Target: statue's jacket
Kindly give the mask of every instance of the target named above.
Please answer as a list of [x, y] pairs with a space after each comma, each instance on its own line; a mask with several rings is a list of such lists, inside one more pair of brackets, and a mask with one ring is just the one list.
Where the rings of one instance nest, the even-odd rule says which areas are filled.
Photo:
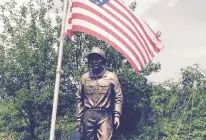
[[118, 78], [116, 74], [107, 70], [104, 70], [100, 75], [96, 76], [95, 77], [91, 71], [84, 74], [80, 80], [78, 90], [76, 94], [76, 105], [77, 111], [76, 113], [77, 121], [81, 121], [84, 113], [85, 109], [92, 109], [96, 108], [103, 109], [107, 109], [113, 111], [114, 115], [114, 116], [119, 117], [122, 113], [123, 96], [122, 92]]

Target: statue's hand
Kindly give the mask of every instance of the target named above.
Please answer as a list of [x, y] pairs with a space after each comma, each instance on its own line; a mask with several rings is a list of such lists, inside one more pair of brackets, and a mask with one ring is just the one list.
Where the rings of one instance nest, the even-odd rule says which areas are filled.
[[120, 124], [120, 120], [119, 117], [114, 117], [114, 123], [116, 127], [116, 130], [118, 128]]
[[77, 121], [76, 124], [76, 128], [79, 132], [81, 128], [81, 121]]

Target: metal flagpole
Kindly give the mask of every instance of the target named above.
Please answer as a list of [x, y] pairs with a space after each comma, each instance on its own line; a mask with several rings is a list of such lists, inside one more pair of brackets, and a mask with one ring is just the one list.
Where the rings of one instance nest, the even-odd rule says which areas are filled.
[[65, 34], [65, 28], [67, 9], [67, 4], [68, 0], [64, 0], [64, 2], [63, 16], [61, 28], [60, 42], [58, 58], [58, 62], [57, 66], [56, 77], [54, 93], [53, 108], [52, 112], [52, 116], [50, 132], [50, 140], [54, 140], [55, 132], [55, 127], [57, 111], [58, 99], [59, 89], [60, 81], [61, 71], [62, 73], [61, 67], [63, 51], [64, 38]]

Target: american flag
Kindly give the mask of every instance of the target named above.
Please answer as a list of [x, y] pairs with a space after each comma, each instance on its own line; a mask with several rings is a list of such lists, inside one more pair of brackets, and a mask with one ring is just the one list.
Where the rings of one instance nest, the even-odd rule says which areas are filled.
[[109, 44], [122, 54], [127, 60], [135, 71], [138, 72], [143, 68], [145, 64], [149, 63], [152, 58], [157, 54], [158, 54], [163, 47], [160, 40], [157, 35], [149, 26], [143, 19], [134, 14], [132, 10], [131, 10], [120, 0], [72, 0], [68, 9], [68, 15], [67, 19], [68, 19], [66, 30], [67, 30], [67, 35], [73, 35], [75, 31], [83, 32], [93, 36], [104, 41]]

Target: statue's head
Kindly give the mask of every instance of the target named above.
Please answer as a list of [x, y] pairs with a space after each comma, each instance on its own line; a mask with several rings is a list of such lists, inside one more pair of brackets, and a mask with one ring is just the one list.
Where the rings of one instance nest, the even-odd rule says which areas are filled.
[[106, 62], [106, 59], [104, 51], [97, 47], [93, 47], [89, 54], [87, 56], [88, 62], [90, 65], [92, 69], [99, 69], [103, 68]]

